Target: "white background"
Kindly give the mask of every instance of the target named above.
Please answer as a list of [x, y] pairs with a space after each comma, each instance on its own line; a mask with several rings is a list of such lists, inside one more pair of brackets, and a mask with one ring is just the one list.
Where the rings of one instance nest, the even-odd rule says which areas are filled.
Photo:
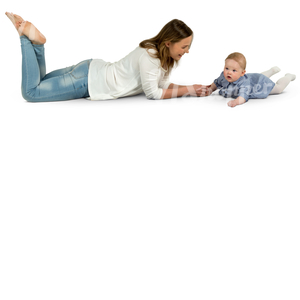
[[[222, 300], [299, 299], [300, 262], [299, 147], [300, 72], [298, 31], [300, 23], [296, 1], [288, 0], [278, 3], [267, 1], [74, 1], [6, 1], [1, 1], [1, 73], [0, 122], [1, 143], [0, 154], [0, 300], [75, 300], [80, 299], [129, 300]], [[119, 60], [136, 48], [140, 41], [155, 36], [166, 23], [175, 18], [183, 21], [194, 31], [194, 40], [189, 54], [184, 56], [178, 68], [171, 75], [171, 82], [179, 84], [210, 84], [222, 71], [225, 57], [232, 52], [242, 52], [248, 60], [247, 72], [262, 72], [276, 65], [283, 70], [272, 78], [275, 82], [289, 71], [299, 77], [280, 95], [274, 95], [262, 100], [252, 100], [234, 108], [227, 107], [228, 100], [215, 93], [207, 98], [192, 97], [150, 101], [143, 95], [104, 101], [91, 101], [84, 99], [47, 103], [28, 103], [21, 97], [21, 50], [18, 35], [4, 11], [14, 12], [31, 22], [48, 38], [45, 47], [47, 72], [72, 65], [89, 58], [99, 58], [112, 62]]]

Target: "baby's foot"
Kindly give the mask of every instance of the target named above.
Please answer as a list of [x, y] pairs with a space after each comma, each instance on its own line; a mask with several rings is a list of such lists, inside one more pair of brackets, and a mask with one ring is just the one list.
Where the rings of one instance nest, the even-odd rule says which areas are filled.
[[272, 73], [275, 74], [281, 71], [281, 70], [278, 66], [274, 66], [274, 67], [270, 69], [274, 72]]
[[289, 73], [288, 73], [284, 75], [289, 77], [291, 81], [294, 81], [296, 79], [296, 75]]
[[24, 21], [23, 18], [15, 14], [6, 12], [6, 16], [10, 19], [14, 26], [17, 30], [19, 34], [19, 36], [23, 35], [22, 30], [21, 32], [20, 27], [23, 21]]

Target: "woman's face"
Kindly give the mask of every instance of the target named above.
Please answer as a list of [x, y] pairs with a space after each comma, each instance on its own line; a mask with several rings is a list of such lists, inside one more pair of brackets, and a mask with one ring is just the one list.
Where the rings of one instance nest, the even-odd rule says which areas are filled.
[[188, 37], [187, 37], [176, 43], [168, 42], [166, 42], [166, 46], [168, 47], [170, 52], [170, 56], [175, 60], [180, 60], [182, 56], [186, 53], [189, 53], [189, 49], [192, 41], [192, 35]]

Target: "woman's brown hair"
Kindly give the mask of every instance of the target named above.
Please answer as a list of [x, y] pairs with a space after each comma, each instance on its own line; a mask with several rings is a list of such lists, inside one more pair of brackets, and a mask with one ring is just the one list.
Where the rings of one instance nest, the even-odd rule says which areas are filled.
[[193, 35], [193, 31], [182, 21], [177, 19], [173, 19], [164, 26], [161, 30], [155, 37], [143, 41], [138, 45], [142, 48], [146, 48], [149, 54], [148, 49], [152, 49], [157, 50], [156, 55], [151, 57], [160, 59], [162, 67], [166, 65], [167, 67], [167, 74], [169, 74], [173, 67], [178, 65], [178, 61], [174, 60], [170, 55], [169, 48], [164, 44], [167, 42], [175, 43], [180, 41], [183, 39]]

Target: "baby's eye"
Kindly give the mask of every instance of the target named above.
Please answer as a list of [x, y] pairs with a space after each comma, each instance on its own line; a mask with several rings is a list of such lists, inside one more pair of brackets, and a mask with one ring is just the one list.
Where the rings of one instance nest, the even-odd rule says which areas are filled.
[[236, 72], [236, 70], [233, 70], [233, 72]]
[[228, 68], [225, 69], [228, 70]]

